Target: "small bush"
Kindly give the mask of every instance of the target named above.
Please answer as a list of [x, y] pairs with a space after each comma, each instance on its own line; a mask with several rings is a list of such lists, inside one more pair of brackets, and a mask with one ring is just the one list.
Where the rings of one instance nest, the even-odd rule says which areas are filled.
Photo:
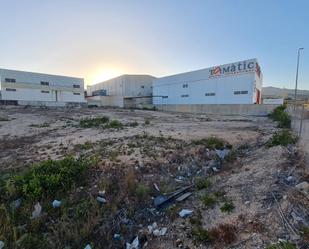
[[274, 134], [273, 136], [268, 143], [269, 148], [270, 147], [279, 145], [286, 146], [289, 144], [294, 144], [297, 142], [298, 138], [291, 133], [291, 132], [287, 130], [283, 130]]
[[221, 208], [219, 209], [223, 212], [225, 212], [229, 213], [233, 211], [235, 207], [234, 205], [230, 200], [229, 202], [225, 202]]
[[103, 124], [105, 124], [109, 122], [109, 117], [105, 116], [101, 116], [103, 117], [87, 118], [80, 120], [79, 125], [81, 127], [86, 128], [99, 127]]
[[212, 241], [219, 243], [230, 244], [236, 240], [236, 227], [230, 224], [220, 224], [218, 227], [214, 228], [209, 231], [209, 235]]
[[146, 198], [148, 195], [150, 190], [149, 187], [143, 184], [139, 183], [136, 188], [135, 192], [138, 199], [142, 200]]
[[9, 119], [5, 117], [0, 117], [0, 122], [9, 121]]
[[123, 127], [123, 125], [120, 121], [116, 120], [111, 120], [109, 123], [104, 126], [104, 128], [118, 129], [122, 129]]
[[203, 204], [207, 207], [213, 207], [217, 202], [217, 198], [214, 196], [210, 194], [205, 194], [202, 198], [202, 200]]
[[149, 119], [145, 119], [144, 123], [145, 125], [149, 125], [150, 124], [150, 120]]
[[269, 117], [273, 120], [278, 122], [278, 127], [281, 128], [290, 128], [291, 126], [291, 119], [287, 112], [285, 111], [286, 109], [286, 105], [281, 105], [273, 110], [273, 112], [269, 114]]
[[195, 185], [198, 190], [204, 189], [204, 188], [206, 189], [210, 187], [211, 187], [212, 183], [208, 178], [203, 178], [199, 177], [195, 179]]
[[299, 230], [301, 230], [302, 236], [305, 242], [308, 243], [309, 243], [309, 227], [304, 226]]
[[288, 241], [280, 241], [279, 243], [268, 246], [266, 249], [297, 249], [293, 244]]
[[62, 193], [70, 189], [75, 182], [79, 182], [82, 178], [83, 174], [87, 168], [90, 164], [89, 160], [79, 159], [75, 159], [69, 156], [61, 160], [47, 160], [33, 166], [28, 170], [24, 174], [15, 176], [11, 180], [13, 181], [18, 195], [22, 196], [27, 199], [32, 199], [30, 200], [38, 199], [49, 196], [54, 198], [57, 194]]
[[137, 127], [139, 125], [138, 122], [134, 121], [135, 122], [131, 122], [127, 124], [127, 126], [132, 127]]
[[225, 141], [219, 138], [215, 137], [208, 137], [210, 138], [206, 138], [198, 140], [194, 140], [191, 142], [195, 145], [203, 145], [208, 148], [211, 149], [224, 149], [226, 147], [230, 147], [230, 145], [225, 143]]
[[205, 229], [200, 226], [199, 226], [192, 228], [192, 235], [196, 241], [205, 243], [206, 242], [210, 242], [210, 237], [208, 232], [209, 231]]

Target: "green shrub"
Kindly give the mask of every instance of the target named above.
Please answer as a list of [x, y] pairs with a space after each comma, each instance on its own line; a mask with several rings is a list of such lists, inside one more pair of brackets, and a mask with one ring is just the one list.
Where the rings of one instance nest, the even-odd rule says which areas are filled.
[[212, 183], [208, 178], [203, 178], [199, 177], [195, 179], [195, 185], [198, 190], [204, 189], [204, 188], [206, 189], [210, 187], [211, 187]]
[[116, 120], [111, 120], [109, 123], [104, 126], [104, 128], [118, 129], [122, 129], [123, 127], [123, 125], [120, 121]]
[[282, 130], [280, 131], [275, 133], [272, 137], [268, 143], [269, 148], [270, 147], [279, 145], [286, 146], [289, 144], [294, 144], [297, 142], [298, 138], [291, 133], [290, 131], [286, 130]]
[[150, 190], [149, 187], [141, 183], [139, 183], [136, 188], [135, 192], [137, 197], [138, 197], [138, 199], [142, 200], [146, 198], [149, 193]]
[[86, 128], [99, 127], [103, 124], [105, 124], [109, 122], [109, 117], [105, 116], [101, 116], [103, 117], [87, 118], [80, 120], [79, 125], [81, 127]]
[[150, 124], [150, 120], [149, 119], [145, 119], [144, 123], [145, 125], [149, 125]]
[[55, 197], [59, 194], [64, 192], [70, 189], [75, 182], [79, 182], [82, 178], [85, 171], [90, 164], [89, 160], [79, 159], [75, 159], [69, 156], [61, 160], [47, 160], [33, 166], [21, 175], [14, 176], [12, 180], [13, 181], [18, 194], [19, 195], [31, 200], [38, 199], [45, 197]]
[[230, 145], [223, 140], [219, 138], [213, 136], [213, 137], [206, 138], [198, 140], [194, 140], [191, 142], [195, 145], [203, 145], [208, 148], [211, 149], [224, 149], [226, 147], [231, 147], [231, 145]]
[[229, 213], [233, 211], [235, 207], [233, 203], [230, 201], [227, 202], [226, 201], [220, 209], [222, 212], [226, 212]]
[[202, 200], [203, 204], [207, 207], [212, 207], [217, 203], [217, 199], [214, 195], [208, 194], [204, 194], [206, 195], [202, 196]]
[[138, 122], [134, 121], [135, 122], [131, 122], [127, 124], [127, 126], [132, 127], [137, 127], [139, 125]]
[[201, 242], [208, 242], [210, 241], [210, 237], [208, 232], [209, 231], [203, 228], [201, 227], [203, 226], [197, 226], [192, 229], [192, 235], [196, 241]]
[[286, 105], [282, 105], [272, 110], [274, 111], [270, 113], [269, 116], [271, 119], [278, 122], [278, 127], [281, 128], [290, 128], [291, 126], [291, 119], [289, 115], [285, 110], [286, 110]]

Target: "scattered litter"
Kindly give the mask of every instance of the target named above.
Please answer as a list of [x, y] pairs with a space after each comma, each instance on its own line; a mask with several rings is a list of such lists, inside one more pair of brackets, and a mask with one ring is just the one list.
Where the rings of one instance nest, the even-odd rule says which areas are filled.
[[218, 168], [216, 167], [212, 167], [212, 170], [215, 172], [219, 172]]
[[90, 245], [88, 243], [84, 249], [92, 249]]
[[[16, 200], [11, 203], [11, 207], [14, 209], [17, 209], [21, 206], [22, 200], [21, 198], [20, 198]], [[1, 249], [1, 246], [0, 248]]]
[[121, 235], [119, 234], [114, 234], [114, 236], [113, 236], [115, 240], [120, 240], [121, 239]]
[[31, 219], [35, 219], [41, 216], [42, 207], [41, 206], [39, 202], [35, 205], [34, 206], [34, 212], [33, 210]]
[[52, 206], [55, 208], [59, 208], [60, 207], [62, 202], [58, 200], [54, 200], [52, 203]]
[[183, 188], [182, 188], [166, 196], [165, 195], [161, 195], [157, 196], [154, 200], [154, 204], [156, 208], [164, 208], [172, 204], [175, 200], [176, 199], [181, 195], [187, 192], [191, 187], [192, 186], [188, 186]]
[[222, 150], [215, 150], [218, 157], [222, 160], [228, 155], [230, 150], [228, 149], [224, 149]]
[[250, 203], [250, 201], [246, 201], [245, 204], [245, 205], [249, 205]]
[[155, 221], [152, 225], [148, 225], [148, 233], [150, 234], [154, 233], [152, 232], [158, 228], [158, 227], [156, 222]]
[[176, 202], [180, 202], [185, 200], [186, 199], [193, 194], [190, 192], [188, 192], [180, 196], [176, 199]]
[[183, 209], [179, 212], [179, 216], [183, 218], [184, 218], [191, 215], [193, 212], [193, 210]]
[[99, 191], [98, 194], [98, 196], [103, 197], [105, 197], [105, 190], [101, 191]]
[[132, 243], [126, 243], [126, 249], [138, 249], [139, 247], [139, 240], [138, 235], [133, 241]]
[[154, 183], [154, 186], [157, 191], [160, 192], [160, 190], [156, 183]]
[[3, 241], [0, 241], [0, 249], [3, 249], [5, 244]]
[[293, 176], [289, 176], [285, 179], [289, 182], [290, 182], [294, 180], [294, 177]]
[[158, 237], [159, 236], [164, 236], [167, 232], [167, 228], [165, 227], [161, 229], [156, 229], [153, 231], [153, 235]]
[[105, 198], [99, 196], [96, 198], [98, 202], [102, 203], [106, 203], [107, 202]]

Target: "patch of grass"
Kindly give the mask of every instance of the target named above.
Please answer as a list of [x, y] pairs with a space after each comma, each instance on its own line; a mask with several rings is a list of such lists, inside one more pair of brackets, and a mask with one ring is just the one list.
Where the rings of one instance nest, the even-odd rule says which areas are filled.
[[303, 228], [302, 226], [300, 230], [302, 234], [302, 236], [303, 238], [306, 243], [309, 243], [309, 227], [305, 226], [303, 226]]
[[211, 187], [212, 183], [210, 179], [208, 178], [203, 178], [199, 177], [195, 179], [195, 185], [198, 190], [205, 189], [209, 189], [207, 188]]
[[140, 183], [139, 183], [136, 188], [135, 193], [138, 199], [140, 200], [144, 200], [148, 195], [150, 191], [150, 189], [147, 185]]
[[195, 145], [203, 145], [209, 149], [224, 149], [226, 147], [231, 147], [231, 145], [230, 145], [224, 141], [225, 140], [213, 136], [213, 137], [206, 138], [198, 140], [194, 140], [191, 142]]
[[0, 122], [10, 121], [9, 120], [9, 119], [5, 117], [0, 117]]
[[40, 199], [44, 197], [54, 197], [61, 193], [69, 190], [75, 182], [82, 180], [83, 174], [89, 166], [91, 164], [89, 160], [82, 159], [74, 159], [71, 155], [61, 160], [48, 160], [34, 165], [23, 174], [14, 176], [10, 179], [11, 183], [15, 189], [16, 194], [30, 200]]
[[201, 201], [202, 199], [203, 204], [207, 207], [214, 207], [218, 200], [217, 199], [214, 195], [210, 194], [205, 194], [204, 196], [203, 194]]
[[80, 119], [79, 125], [80, 127], [85, 128], [99, 127], [109, 122], [109, 117], [105, 116], [101, 116], [103, 117], [87, 118], [85, 118], [81, 120]]
[[236, 228], [234, 225], [228, 224], [220, 224], [220, 225], [216, 227], [209, 230], [209, 235], [212, 241], [219, 243], [230, 244], [236, 240]]
[[269, 116], [271, 119], [278, 122], [278, 127], [281, 128], [291, 128], [291, 119], [289, 115], [286, 111], [286, 105], [282, 105], [272, 110], [274, 111], [270, 113]]
[[279, 243], [267, 246], [267, 248], [265, 249], [297, 249], [295, 245], [288, 241], [280, 241]]
[[92, 148], [93, 148], [93, 143], [89, 142], [91, 141], [87, 141], [83, 144], [77, 144], [73, 147], [77, 150], [88, 150]]
[[119, 121], [117, 120], [111, 120], [110, 122], [105, 125], [104, 126], [105, 129], [122, 129], [124, 125]]
[[196, 226], [198, 227], [194, 227], [191, 232], [194, 239], [195, 240], [199, 242], [206, 243], [206, 242], [210, 242], [210, 236], [208, 230], [205, 229], [201, 226]]
[[233, 203], [231, 202], [233, 201], [227, 201], [227, 203], [226, 201], [220, 209], [221, 211], [227, 213], [231, 213], [234, 209], [235, 207]]
[[282, 130], [280, 131], [275, 133], [272, 137], [268, 143], [269, 148], [270, 147], [279, 145], [286, 146], [289, 144], [294, 144], [297, 142], [298, 138], [292, 134], [289, 130]]
[[150, 119], [145, 119], [144, 123], [145, 125], [149, 125], [150, 123]]

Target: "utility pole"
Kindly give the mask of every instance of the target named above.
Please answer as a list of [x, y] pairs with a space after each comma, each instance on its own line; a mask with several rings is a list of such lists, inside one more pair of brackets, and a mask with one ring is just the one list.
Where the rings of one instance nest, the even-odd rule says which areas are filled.
[[296, 109], [297, 95], [298, 79], [298, 75], [299, 63], [300, 55], [300, 51], [304, 49], [305, 48], [298, 48], [297, 64], [296, 75], [295, 89], [294, 98], [294, 112]]

